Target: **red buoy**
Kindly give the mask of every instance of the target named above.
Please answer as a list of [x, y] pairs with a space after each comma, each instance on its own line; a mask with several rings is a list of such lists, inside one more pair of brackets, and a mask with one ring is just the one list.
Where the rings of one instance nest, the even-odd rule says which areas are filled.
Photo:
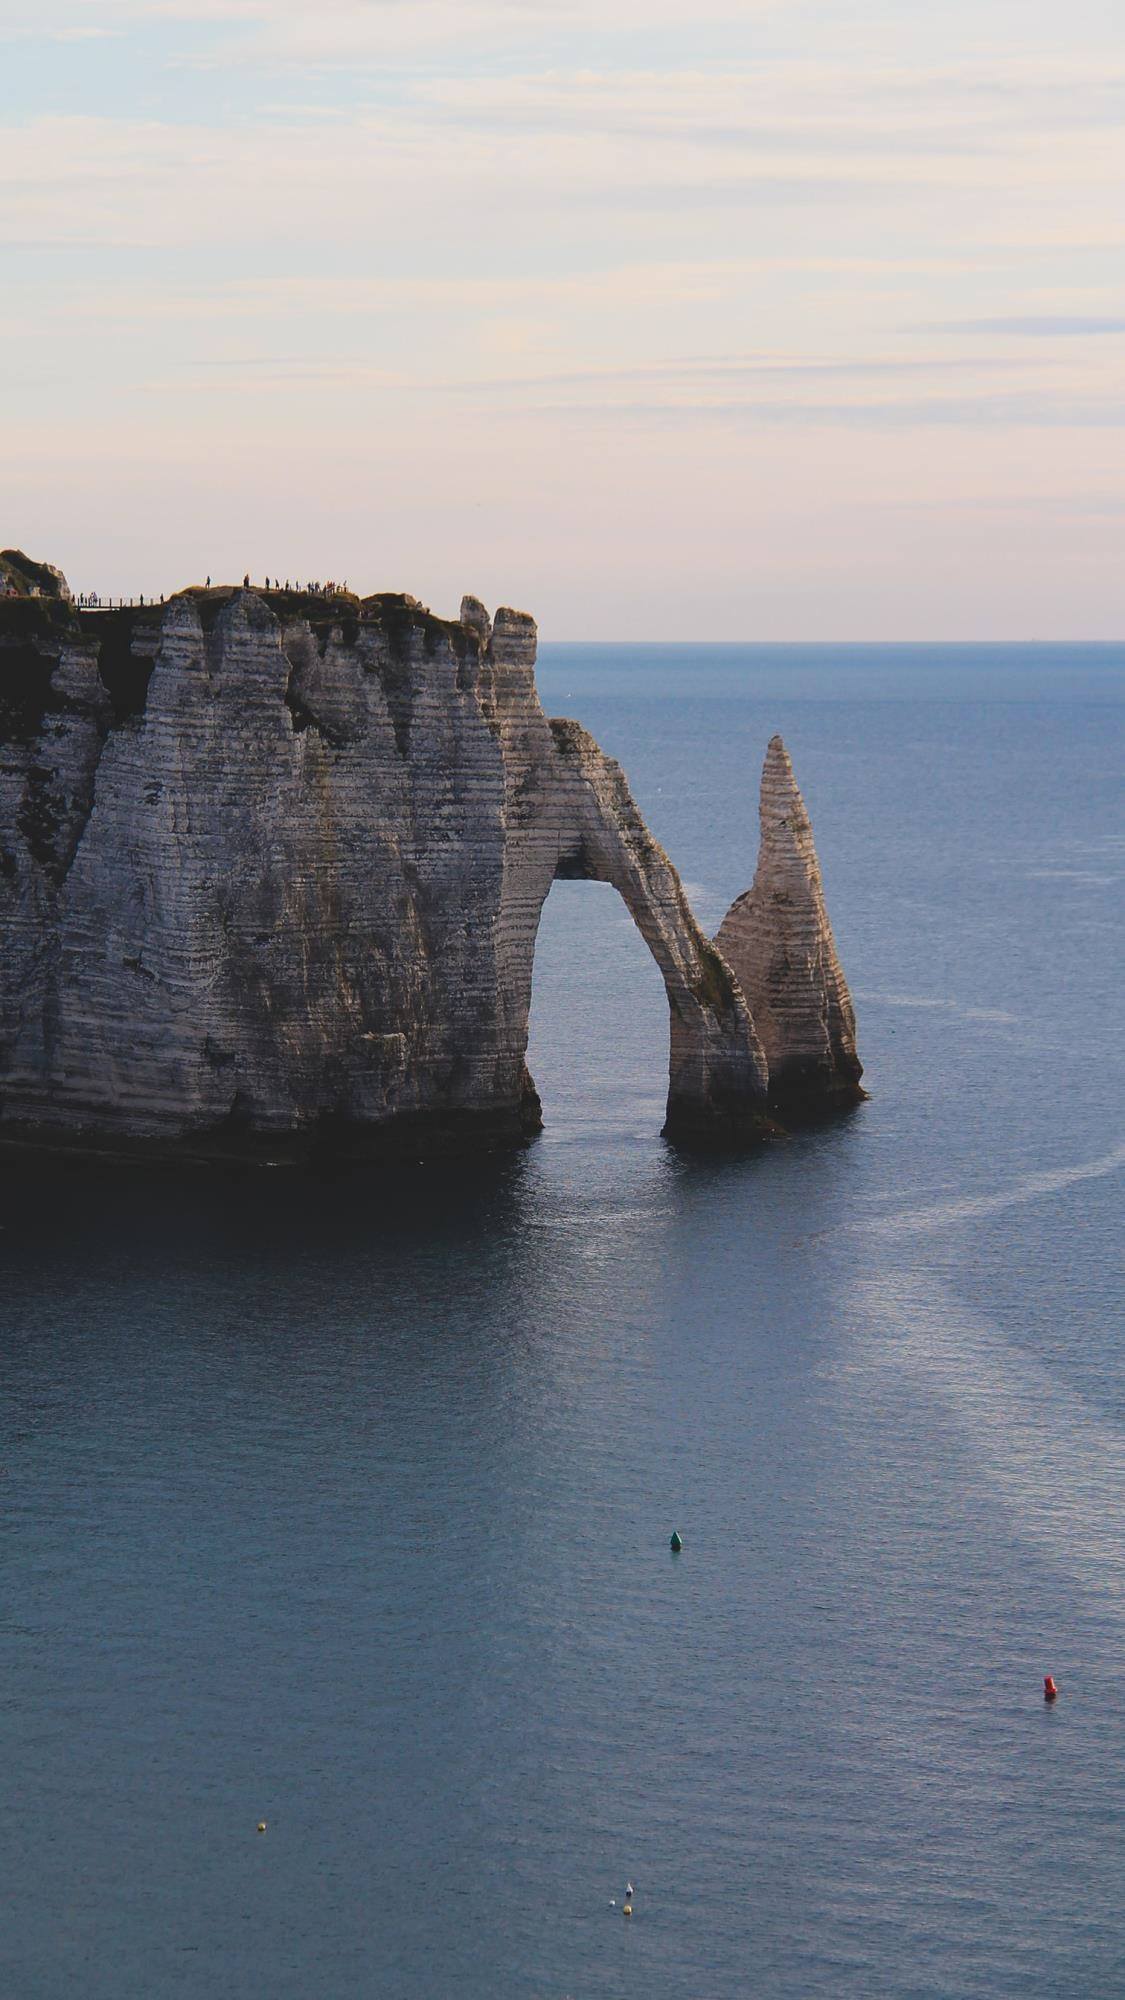
[[1044, 1698], [1048, 1703], [1053, 1701], [1057, 1698], [1058, 1690], [1052, 1675], [1048, 1674], [1044, 1678]]

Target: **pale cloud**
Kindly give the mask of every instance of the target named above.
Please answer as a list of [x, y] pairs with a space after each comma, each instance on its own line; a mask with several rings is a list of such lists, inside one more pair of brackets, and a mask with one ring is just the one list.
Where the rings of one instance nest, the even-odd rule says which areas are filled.
[[[741, 133], [728, 126], [738, 78], [669, 77], [638, 89], [637, 127], [628, 129], [620, 86], [601, 115], [587, 79], [584, 116], [555, 128], [545, 116], [531, 137], [509, 123], [442, 115], [443, 95], [431, 89], [379, 110], [360, 108], [327, 124], [277, 119], [229, 125], [56, 115], [0, 127], [0, 233], [30, 241], [56, 231], [146, 242], [232, 241], [247, 229], [283, 238], [289, 225], [341, 239], [365, 213], [394, 235], [393, 212], [425, 211], [427, 202], [478, 203], [481, 217], [524, 213], [550, 200], [627, 211], [811, 206], [888, 209], [911, 199], [935, 212], [928, 231], [939, 244], [959, 224], [975, 235], [1001, 218], [1013, 232], [1057, 228], [1059, 216], [1087, 205], [1091, 185], [1107, 171], [1107, 145], [1079, 137], [1066, 155], [1042, 147], [1031, 132], [999, 153], [952, 152], [939, 165], [932, 153], [902, 154], [895, 131], [884, 154], [877, 119], [858, 114], [853, 144], [834, 147], [813, 124], [791, 127], [782, 145], [747, 112]], [[1125, 175], [1125, 138], [1112, 157]]]
[[[965, 409], [1011, 410], [1014, 422], [1028, 422], [1027, 397], [928, 398], [911, 400], [869, 393], [904, 379], [938, 382], [963, 376], [1017, 375], [1022, 364], [1017, 360], [947, 359], [795, 362], [778, 357], [678, 359], [636, 368], [578, 370], [571, 373], [485, 375], [448, 382], [421, 369], [389, 371], [354, 353], [331, 358], [238, 352], [188, 363], [163, 385], [197, 395], [268, 393], [279, 384], [300, 382], [429, 398], [442, 394], [503, 415], [506, 407], [569, 410], [577, 414], [655, 416], [696, 411], [724, 418], [739, 412], [751, 417], [768, 409], [781, 422], [791, 413], [822, 415], [846, 406], [811, 400], [801, 394], [804, 384], [832, 383], [868, 391], [846, 405], [855, 420], [877, 420], [916, 409], [955, 411], [959, 422]], [[494, 352], [520, 353], [519, 322], [506, 322]], [[756, 385], [759, 393], [731, 401], [734, 391]], [[543, 390], [553, 390], [566, 399], [545, 404]], [[768, 405], [759, 399], [763, 385], [772, 390]], [[640, 388], [652, 399], [640, 404], [634, 397]]]
[[111, 40], [119, 38], [123, 30], [90, 24], [56, 28], [44, 37], [57, 44], [78, 43]]
[[1125, 330], [1125, 316], [1057, 314], [1030, 314], [948, 321], [929, 329], [956, 333], [979, 334], [1037, 338], [1066, 338], [1124, 334]]
[[146, 552], [136, 587], [181, 581], [172, 557], [185, 541], [206, 551], [205, 569], [301, 566], [366, 575], [377, 544], [383, 579], [453, 603], [466, 584], [531, 603], [557, 631], [638, 630], [658, 575], [668, 616], [715, 635], [790, 630], [804, 577], [835, 632], [1023, 628], [1107, 630], [1125, 615], [1120, 563], [1097, 570], [1119, 521], [1125, 357], [1121, 356], [1125, 63], [1103, 0], [959, 0], [928, 10], [876, 0], [705, 0], [689, 19], [681, 0], [322, 0], [43, 0], [33, 19], [3, 0], [1, 29], [29, 82], [0, 109], [0, 233], [6, 277], [0, 372], [6, 469], [42, 551], [75, 562], [65, 538], [87, 539], [86, 578], [103, 582], [116, 545]]
[[[0, 28], [6, 36], [48, 37], [82, 28], [90, 21], [120, 29], [168, 25], [194, 29], [214, 27], [224, 31], [220, 46], [195, 59], [218, 65], [330, 64], [379, 56], [529, 39], [544, 35], [594, 31], [649, 35], [658, 27], [683, 28], [682, 0], [614, 0], [609, 13], [601, 0], [322, 0], [313, 8], [304, 0], [44, 0], [32, 21], [13, 12], [10, 23], [0, 15]], [[739, 27], [756, 15], [785, 11], [793, 0], [705, 0], [691, 22], [694, 35], [721, 26]]]
[[1091, 101], [1117, 122], [1125, 108], [1125, 60], [1112, 69], [1090, 56], [1064, 62], [1021, 59], [1006, 61], [1001, 89], [995, 68], [967, 63], [919, 73], [904, 65], [859, 61], [826, 63], [788, 57], [765, 64], [733, 63], [654, 69], [576, 70], [417, 78], [411, 86], [412, 96], [459, 120], [569, 129], [607, 128], [658, 134], [747, 138], [759, 131], [780, 143], [799, 142], [815, 153], [866, 138], [873, 153], [885, 142], [941, 149], [969, 144], [994, 152], [1010, 142], [1014, 128], [1042, 134], [1044, 121], [1085, 134], [1091, 129]]
[[628, 422], [651, 426], [709, 423], [742, 430], [795, 425], [817, 429], [884, 430], [906, 431], [937, 426], [971, 430], [1002, 428], [1024, 431], [1083, 430], [1115, 431], [1125, 427], [1125, 394], [1115, 403], [1093, 398], [1057, 400], [1038, 396], [979, 394], [833, 399], [792, 396], [733, 400], [696, 396], [647, 401], [541, 403], [537, 407], [540, 415], [563, 414], [602, 425]]

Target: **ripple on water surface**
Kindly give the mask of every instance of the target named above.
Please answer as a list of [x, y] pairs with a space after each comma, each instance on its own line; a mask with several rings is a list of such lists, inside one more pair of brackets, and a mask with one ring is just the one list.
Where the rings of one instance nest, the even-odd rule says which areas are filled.
[[626, 765], [640, 801], [706, 907], [719, 914], [753, 871], [753, 772], [771, 729], [784, 731], [813, 815], [842, 956], [857, 992], [872, 1101], [848, 1122], [739, 1163], [678, 1159], [658, 1139], [668, 1020], [660, 979], [609, 890], [558, 884], [538, 948], [532, 1063], [550, 1121], [542, 1141], [519, 1158], [381, 1180], [9, 1172], [1, 1218], [4, 1832], [0, 1991], [31, 2000], [381, 1993], [411, 2000], [709, 2000], [1108, 1994], [1122, 1990], [1120, 1892], [1122, 1522], [1117, 1210], [1121, 1180], [1110, 885], [1050, 873], [1114, 873], [1098, 844], [1116, 749], [1102, 666], [1068, 700], [959, 658], [948, 686], [916, 660], [910, 699], [837, 664], [711, 661], [692, 695], [690, 657], [641, 684], [629, 659], [606, 657], [581, 688], [580, 713]]

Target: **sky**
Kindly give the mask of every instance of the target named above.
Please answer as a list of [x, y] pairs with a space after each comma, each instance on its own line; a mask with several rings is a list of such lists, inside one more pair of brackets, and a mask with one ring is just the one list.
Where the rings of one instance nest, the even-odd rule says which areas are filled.
[[1125, 28], [1113, 0], [386, 0], [0, 0], [0, 541], [62, 565], [75, 589], [145, 595], [246, 572], [411, 592], [450, 616], [464, 591], [534, 612], [545, 639], [1118, 639], [1125, 625]]

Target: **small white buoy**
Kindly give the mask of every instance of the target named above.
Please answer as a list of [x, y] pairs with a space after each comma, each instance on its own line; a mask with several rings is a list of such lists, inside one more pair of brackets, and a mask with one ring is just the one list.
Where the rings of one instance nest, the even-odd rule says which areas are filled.
[[264, 1834], [267, 1829], [267, 1824], [264, 1820], [257, 1823], [257, 1832], [260, 1834]]

